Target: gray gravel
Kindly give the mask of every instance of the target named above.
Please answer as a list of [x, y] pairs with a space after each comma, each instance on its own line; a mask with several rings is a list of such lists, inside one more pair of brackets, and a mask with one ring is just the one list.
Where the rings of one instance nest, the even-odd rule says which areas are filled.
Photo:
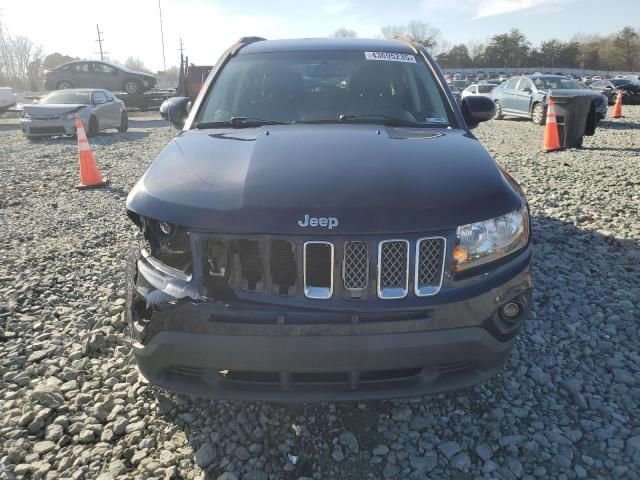
[[99, 166], [111, 183], [108, 189], [78, 192], [75, 141], [59, 139], [30, 143], [21, 136], [13, 119], [0, 119], [0, 417], [0, 478], [101, 478], [207, 478], [221, 480], [388, 479], [574, 479], [640, 478], [640, 340], [638, 336], [640, 284], [640, 106], [624, 106], [625, 119], [603, 123], [596, 136], [585, 140], [585, 149], [549, 154], [539, 154], [543, 130], [524, 120], [493, 121], [480, 126], [475, 133], [526, 190], [532, 209], [535, 237], [534, 318], [528, 321], [505, 371], [484, 385], [447, 395], [385, 402], [303, 405], [210, 401], [171, 395], [147, 384], [138, 374], [127, 344], [124, 320], [123, 253], [136, 232], [123, 213], [127, 192], [173, 133], [152, 117], [133, 116], [129, 134], [106, 133], [91, 141]]

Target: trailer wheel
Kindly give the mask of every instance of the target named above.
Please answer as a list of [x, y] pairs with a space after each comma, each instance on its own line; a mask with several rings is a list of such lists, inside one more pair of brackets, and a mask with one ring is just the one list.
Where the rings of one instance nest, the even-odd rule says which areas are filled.
[[125, 82], [124, 87], [125, 92], [132, 95], [139, 93], [141, 93], [142, 89], [142, 85], [141, 84], [138, 80], [134, 79], [130, 79]]

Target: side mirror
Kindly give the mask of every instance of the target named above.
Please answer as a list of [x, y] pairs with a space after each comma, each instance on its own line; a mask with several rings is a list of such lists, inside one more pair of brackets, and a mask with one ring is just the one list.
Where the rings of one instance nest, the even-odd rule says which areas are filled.
[[484, 96], [467, 96], [462, 101], [461, 108], [464, 119], [469, 129], [475, 128], [479, 123], [492, 119], [495, 113], [495, 104], [492, 99]]
[[163, 102], [160, 108], [160, 113], [163, 119], [169, 121], [178, 128], [183, 128], [190, 109], [190, 101], [189, 97], [172, 97]]
[[525, 87], [520, 90], [527, 93], [531, 93], [532, 91], [533, 90], [529, 87]]

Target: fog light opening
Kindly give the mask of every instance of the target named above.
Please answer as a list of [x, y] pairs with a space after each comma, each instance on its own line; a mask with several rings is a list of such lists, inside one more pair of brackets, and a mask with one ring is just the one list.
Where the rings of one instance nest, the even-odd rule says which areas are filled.
[[512, 320], [516, 318], [521, 312], [521, 308], [519, 304], [514, 302], [507, 302], [502, 308], [502, 313], [505, 319]]

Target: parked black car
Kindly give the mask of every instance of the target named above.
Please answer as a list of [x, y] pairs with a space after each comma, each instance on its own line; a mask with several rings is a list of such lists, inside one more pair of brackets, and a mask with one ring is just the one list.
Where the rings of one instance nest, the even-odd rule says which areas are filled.
[[[186, 97], [168, 99], [162, 113], [183, 129], [158, 156], [127, 197], [127, 214], [141, 228], [142, 250], [132, 252], [128, 313], [135, 355], [141, 372], [152, 382], [174, 391], [215, 397], [272, 400], [331, 400], [392, 397], [452, 390], [486, 380], [502, 368], [531, 305], [531, 244], [528, 207], [517, 182], [497, 165], [469, 129], [493, 116], [493, 101], [484, 97], [469, 97], [458, 106], [435, 61], [422, 46], [393, 40], [319, 39], [267, 41], [249, 37], [232, 46], [217, 63], [191, 108]], [[310, 65], [321, 65], [326, 83], [307, 82], [303, 75]]]
[[575, 80], [567, 77], [554, 75], [532, 75], [530, 76], [515, 76], [495, 88], [492, 93], [496, 106], [495, 119], [501, 119], [508, 115], [530, 118], [537, 125], [544, 125], [546, 118], [546, 112], [548, 97], [551, 91], [557, 95], [588, 95], [593, 97], [595, 103], [597, 119], [601, 119], [606, 116], [607, 108], [607, 98], [585, 87]]
[[601, 80], [593, 82], [589, 86], [591, 89], [602, 93], [607, 97], [609, 104], [613, 104], [619, 91], [623, 91], [623, 101], [626, 103], [640, 103], [640, 83], [627, 79], [613, 79], [609, 80]]
[[135, 72], [123, 67], [104, 62], [94, 61], [76, 61], [61, 65], [45, 72], [45, 89], [50, 90], [73, 88], [98, 88], [113, 91], [121, 91], [131, 94], [139, 94], [151, 89], [156, 85], [156, 79], [153, 75], [142, 72]]

